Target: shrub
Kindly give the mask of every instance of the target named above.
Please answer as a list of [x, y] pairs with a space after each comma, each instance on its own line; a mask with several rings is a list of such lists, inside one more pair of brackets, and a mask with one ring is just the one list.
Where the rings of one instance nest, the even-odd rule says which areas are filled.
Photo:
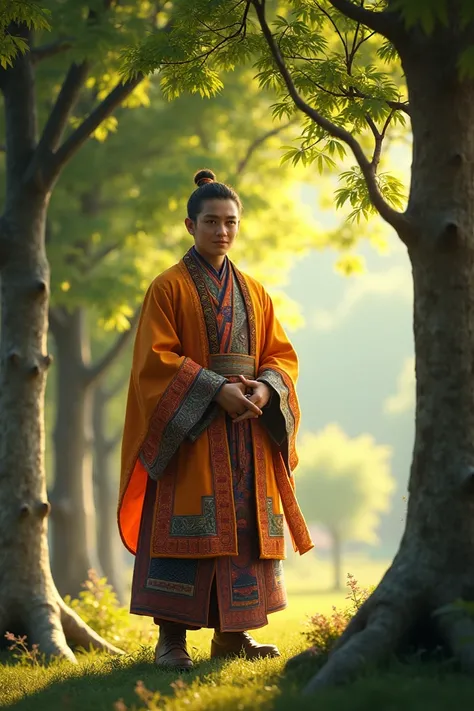
[[150, 630], [146, 631], [135, 618], [132, 617], [126, 607], [121, 606], [113, 589], [105, 577], [99, 577], [95, 571], [90, 570], [88, 580], [83, 583], [84, 590], [79, 593], [78, 597], [73, 599], [69, 596], [65, 596], [65, 601], [81, 618], [85, 622], [100, 635], [120, 647], [125, 641], [128, 648], [150, 643], [152, 637], [157, 633]]
[[327, 656], [347, 626], [349, 622], [372, 592], [373, 588], [366, 589], [360, 588], [355, 577], [348, 573], [346, 583], [349, 590], [346, 599], [350, 601], [350, 605], [346, 609], [340, 610], [333, 606], [331, 615], [326, 615], [322, 613], [318, 613], [310, 617], [308, 624], [309, 629], [305, 630], [303, 634], [311, 646], [312, 650], [316, 655]]

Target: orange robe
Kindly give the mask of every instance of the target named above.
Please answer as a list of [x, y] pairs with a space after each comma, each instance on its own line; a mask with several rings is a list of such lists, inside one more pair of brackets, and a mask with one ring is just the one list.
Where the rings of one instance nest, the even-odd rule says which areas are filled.
[[296, 355], [274, 313], [272, 301], [260, 284], [230, 265], [245, 305], [249, 339], [249, 354], [220, 352], [218, 327], [202, 274], [190, 251], [179, 263], [156, 278], [146, 294], [136, 337], [122, 447], [122, 465], [118, 519], [123, 542], [132, 553], [136, 553], [145, 495], [149, 478], [155, 482], [152, 524], [149, 540], [150, 558], [203, 559], [239, 555], [233, 488], [233, 475], [227, 435], [226, 415], [213, 400], [221, 385], [241, 373], [251, 378], [259, 377], [271, 386], [278, 404], [250, 422], [255, 478], [255, 499], [260, 559], [280, 560], [285, 557], [283, 523], [285, 515], [295, 549], [302, 554], [314, 547], [295, 497], [293, 471], [297, 463], [295, 442], [299, 421], [299, 410], [295, 390], [298, 366]]

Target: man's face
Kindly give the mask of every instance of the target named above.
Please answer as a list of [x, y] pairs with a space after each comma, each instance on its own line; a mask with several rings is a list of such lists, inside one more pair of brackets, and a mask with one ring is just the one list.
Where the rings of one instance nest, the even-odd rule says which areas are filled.
[[199, 253], [208, 258], [214, 258], [224, 257], [232, 245], [238, 231], [240, 218], [239, 210], [235, 202], [230, 199], [210, 199], [204, 201], [196, 222], [186, 219], [186, 226], [188, 230], [194, 237], [196, 247]]

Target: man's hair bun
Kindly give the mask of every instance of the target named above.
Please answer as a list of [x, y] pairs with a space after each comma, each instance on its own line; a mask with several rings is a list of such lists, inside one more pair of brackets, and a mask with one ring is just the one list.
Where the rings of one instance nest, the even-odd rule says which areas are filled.
[[197, 172], [194, 177], [194, 183], [199, 187], [207, 183], [216, 182], [216, 175], [212, 170], [208, 169], [204, 169]]

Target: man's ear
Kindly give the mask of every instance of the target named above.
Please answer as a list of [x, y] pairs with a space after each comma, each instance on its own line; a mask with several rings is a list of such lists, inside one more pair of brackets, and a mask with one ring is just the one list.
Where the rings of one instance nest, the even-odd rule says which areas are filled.
[[195, 225], [194, 221], [187, 217], [184, 222], [187, 230], [189, 234], [194, 235], [195, 229]]

